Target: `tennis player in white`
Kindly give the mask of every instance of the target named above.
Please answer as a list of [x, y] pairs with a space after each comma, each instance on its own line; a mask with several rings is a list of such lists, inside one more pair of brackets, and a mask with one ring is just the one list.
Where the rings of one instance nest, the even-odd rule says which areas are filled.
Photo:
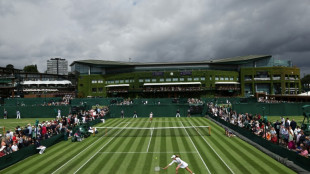
[[150, 116], [150, 124], [152, 121], [153, 117], [153, 113], [151, 111], [149, 118]]
[[182, 160], [180, 158], [178, 155], [172, 155], [172, 157], [170, 157], [174, 160], [164, 168], [163, 167], [164, 171], [166, 169], [174, 163], [177, 163], [178, 165], [176, 168], [176, 174], [178, 174], [178, 169], [180, 168], [184, 168], [189, 172], [192, 174], [195, 174], [188, 168], [188, 164]]

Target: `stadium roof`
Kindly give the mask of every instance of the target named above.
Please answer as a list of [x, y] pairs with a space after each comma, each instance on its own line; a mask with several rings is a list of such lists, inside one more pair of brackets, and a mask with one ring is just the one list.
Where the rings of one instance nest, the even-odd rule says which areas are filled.
[[199, 64], [203, 63], [210, 64], [240, 64], [245, 63], [249, 61], [260, 59], [268, 58], [273, 57], [270, 55], [250, 55], [246, 56], [241, 56], [229, 58], [211, 60], [203, 61], [182, 62], [127, 62], [117, 61], [99, 60], [95, 60], [91, 59], [87, 60], [81, 60], [75, 61], [70, 64], [70, 66], [74, 65], [76, 63], [88, 64], [104, 66], [135, 66], [160, 65], [164, 65], [193, 64]]

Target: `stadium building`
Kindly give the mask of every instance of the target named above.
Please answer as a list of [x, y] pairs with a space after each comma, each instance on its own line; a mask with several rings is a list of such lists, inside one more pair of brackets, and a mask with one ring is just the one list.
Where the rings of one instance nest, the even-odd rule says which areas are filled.
[[97, 60], [84, 60], [74, 61], [70, 66], [73, 73], [79, 74], [78, 85], [78, 97], [129, 97], [134, 98], [138, 97], [155, 98], [197, 97], [229, 97], [237, 96], [246, 97], [255, 95], [257, 93], [261, 93], [277, 95], [294, 94], [300, 93], [301, 86], [300, 79], [300, 69], [292, 66], [291, 61], [278, 60], [269, 55], [251, 55], [246, 56], [204, 61], [178, 62], [144, 63]]

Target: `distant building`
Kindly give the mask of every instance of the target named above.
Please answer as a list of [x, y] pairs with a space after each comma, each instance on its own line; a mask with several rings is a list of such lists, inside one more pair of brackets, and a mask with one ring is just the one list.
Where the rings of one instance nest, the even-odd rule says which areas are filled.
[[52, 58], [49, 60], [47, 60], [47, 74], [51, 74], [64, 75], [68, 75], [68, 61], [64, 60], [66, 59], [56, 58]]

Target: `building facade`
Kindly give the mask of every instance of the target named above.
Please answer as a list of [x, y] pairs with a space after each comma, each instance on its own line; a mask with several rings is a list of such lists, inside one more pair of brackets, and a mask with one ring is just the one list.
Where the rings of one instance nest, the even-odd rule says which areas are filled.
[[64, 75], [68, 75], [68, 61], [64, 60], [66, 59], [56, 58], [52, 58], [49, 60], [47, 60], [47, 73], [50, 74]]
[[216, 60], [193, 62], [175, 62], [149, 63], [125, 62], [98, 60], [86, 60], [74, 61], [71, 65], [71, 71], [79, 74], [78, 85], [78, 97], [129, 97], [133, 98], [140, 97], [161, 97], [165, 98], [170, 97], [226, 97], [239, 96], [243, 97], [252, 96], [256, 93], [277, 94], [296, 94], [300, 93], [301, 84], [300, 83], [300, 71], [298, 67], [293, 67], [290, 61], [284, 61], [276, 60], [270, 55], [252, 55], [248, 56], [236, 57]]

